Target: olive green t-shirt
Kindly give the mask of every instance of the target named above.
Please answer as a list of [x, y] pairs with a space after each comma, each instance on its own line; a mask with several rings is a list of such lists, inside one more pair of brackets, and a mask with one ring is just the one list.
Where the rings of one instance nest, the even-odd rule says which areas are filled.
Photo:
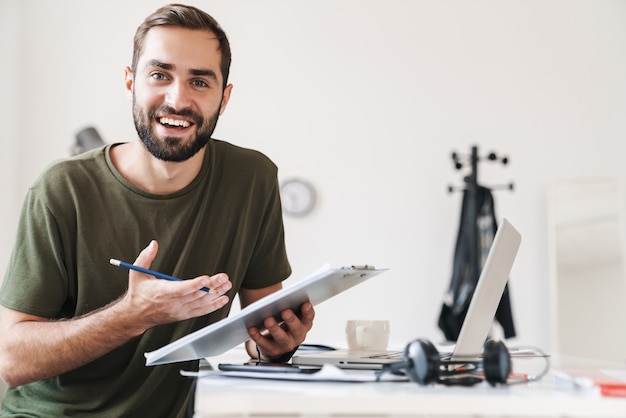
[[[51, 164], [29, 190], [22, 209], [16, 242], [0, 292], [0, 304], [11, 309], [48, 318], [71, 318], [89, 313], [119, 298], [127, 289], [128, 271], [108, 264], [111, 258], [132, 262], [153, 238], [159, 242], [159, 253], [150, 268], [182, 279], [225, 271], [234, 285], [229, 294], [231, 300], [240, 287], [253, 289], [266, 287], [284, 280], [291, 272], [286, 254], [276, 166], [262, 153], [212, 139], [207, 146], [207, 152], [199, 175], [184, 189], [168, 195], [154, 195], [138, 189], [124, 179], [114, 167], [109, 156], [111, 145]], [[87, 365], [59, 376], [9, 389], [4, 397], [0, 416], [26, 416], [49, 417], [72, 416], [143, 417], [181, 417], [185, 409], [192, 380], [180, 376], [180, 369], [194, 370], [198, 361], [146, 367], [144, 353], [161, 347], [195, 330], [226, 317], [231, 304], [209, 315], [177, 323], [155, 327], [117, 349]]]

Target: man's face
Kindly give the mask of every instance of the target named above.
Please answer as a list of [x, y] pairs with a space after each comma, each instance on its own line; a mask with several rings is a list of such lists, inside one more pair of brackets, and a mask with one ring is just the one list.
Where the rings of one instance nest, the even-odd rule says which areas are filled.
[[158, 27], [150, 29], [145, 38], [143, 49], [134, 74], [127, 68], [126, 81], [127, 88], [132, 94], [134, 123], [140, 138], [150, 152], [158, 159], [177, 162], [189, 159], [205, 146], [214, 131], [218, 118], [227, 104], [232, 86], [222, 89], [223, 80], [220, 68], [221, 57], [218, 42], [213, 34], [207, 31], [199, 31], [173, 27]]

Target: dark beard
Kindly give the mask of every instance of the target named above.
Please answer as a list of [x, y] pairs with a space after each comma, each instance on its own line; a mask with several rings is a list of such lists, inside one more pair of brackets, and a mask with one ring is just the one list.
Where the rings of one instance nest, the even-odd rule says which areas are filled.
[[[153, 156], [160, 160], [172, 162], [180, 162], [185, 161], [197, 154], [208, 142], [215, 129], [219, 116], [220, 108], [208, 118], [204, 119], [201, 115], [189, 109], [185, 109], [178, 111], [172, 108], [166, 106], [160, 107], [151, 107], [147, 113], [147, 118], [145, 113], [137, 106], [133, 96], [133, 117], [136, 130], [142, 142]], [[190, 143], [182, 143], [183, 139], [179, 137], [173, 137], [155, 138], [151, 127], [150, 120], [159, 123], [156, 119], [156, 114], [161, 114], [176, 115], [190, 118], [194, 121], [196, 128], [196, 134]]]

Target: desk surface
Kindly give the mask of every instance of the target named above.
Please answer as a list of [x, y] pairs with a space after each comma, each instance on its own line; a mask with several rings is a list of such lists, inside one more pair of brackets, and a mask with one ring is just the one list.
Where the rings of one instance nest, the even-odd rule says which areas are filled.
[[[298, 382], [237, 378], [211, 378], [199, 379], [196, 397], [196, 416], [209, 418], [278, 417], [340, 417], [344, 418], [433, 417], [505, 417], [509, 418], [526, 417], [586, 417], [590, 418], [613, 417], [626, 418], [626, 398], [603, 397], [595, 391], [579, 390], [559, 386], [551, 375], [547, 375], [539, 382], [497, 387], [482, 384], [472, 387], [448, 387], [437, 385], [423, 387], [410, 382], [347, 383], [333, 382]], [[208, 359], [215, 368], [219, 362], [246, 361], [244, 352], [236, 352], [224, 357]]]

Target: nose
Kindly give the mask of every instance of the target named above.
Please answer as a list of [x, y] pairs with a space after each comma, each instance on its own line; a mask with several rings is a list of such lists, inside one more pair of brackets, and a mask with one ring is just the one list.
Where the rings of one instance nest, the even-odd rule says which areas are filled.
[[181, 109], [189, 107], [191, 102], [191, 98], [189, 92], [187, 91], [187, 87], [186, 83], [181, 80], [174, 80], [168, 87], [165, 96], [165, 103], [175, 109]]

